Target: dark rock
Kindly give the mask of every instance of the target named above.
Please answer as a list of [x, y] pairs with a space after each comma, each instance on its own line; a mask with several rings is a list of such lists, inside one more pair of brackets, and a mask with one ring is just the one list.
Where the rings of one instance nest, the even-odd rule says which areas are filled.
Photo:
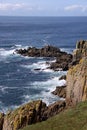
[[59, 80], [64, 80], [62, 79], [66, 80], [66, 75], [64, 75], [60, 77]]
[[66, 102], [64, 101], [59, 101], [55, 102], [55, 103], [48, 106], [47, 110], [44, 111], [43, 116], [44, 121], [45, 120], [53, 116], [54, 116], [62, 111], [66, 108]]
[[47, 45], [49, 46], [45, 46], [44, 48], [38, 49], [34, 47], [30, 47], [27, 49], [22, 49], [16, 50], [17, 53], [23, 55], [27, 56], [25, 55], [29, 56], [34, 57], [56, 57], [57, 54], [60, 53], [60, 49], [52, 46]]
[[57, 68], [61, 68], [59, 69], [65, 71], [69, 69], [70, 64], [72, 61], [72, 55], [70, 54], [68, 54], [64, 52], [63, 54], [62, 52], [60, 56], [56, 58], [56, 62], [51, 64], [50, 68], [54, 70], [56, 70]]
[[66, 86], [60, 86], [62, 87], [58, 86], [60, 87], [56, 87], [55, 91], [51, 92], [53, 93], [51, 94], [58, 95], [59, 97], [66, 98]]
[[38, 57], [56, 57], [56, 62], [52, 63], [51, 62], [50, 69], [56, 70], [54, 71], [61, 70], [68, 70], [69, 66], [69, 65], [72, 61], [72, 55], [70, 54], [68, 54], [65, 52], [60, 51], [60, 49], [56, 47], [51, 46], [47, 45], [49, 46], [45, 46], [44, 48], [38, 49], [34, 47], [31, 48], [30, 46], [28, 49], [25, 49], [21, 50], [23, 49], [16, 50], [17, 53], [23, 55], [23, 56]]
[[33, 70], [38, 71], [42, 69], [40, 68], [37, 68]]

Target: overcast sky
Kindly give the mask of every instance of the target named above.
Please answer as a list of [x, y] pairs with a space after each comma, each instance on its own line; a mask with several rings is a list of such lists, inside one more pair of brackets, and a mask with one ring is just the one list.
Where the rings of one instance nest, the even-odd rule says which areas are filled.
[[87, 0], [0, 0], [0, 15], [21, 16], [87, 16]]

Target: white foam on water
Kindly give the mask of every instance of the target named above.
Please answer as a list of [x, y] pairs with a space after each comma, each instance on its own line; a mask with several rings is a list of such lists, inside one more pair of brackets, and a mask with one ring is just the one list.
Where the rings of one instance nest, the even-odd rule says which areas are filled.
[[62, 86], [66, 84], [66, 81], [64, 80], [58, 80], [58, 77], [53, 77], [55, 78], [52, 78], [46, 81], [37, 82], [37, 81], [32, 83], [31, 85], [35, 87], [33, 88], [40, 88], [38, 87], [43, 88], [44, 88], [50, 91], [53, 91], [54, 90], [56, 86]]
[[[28, 95], [28, 92], [27, 94], [23, 96], [23, 104], [25, 101], [25, 103], [29, 101], [34, 100], [41, 99], [42, 100], [48, 105], [55, 102], [55, 101], [60, 100], [65, 100], [63, 98], [59, 98], [59, 97], [52, 94], [51, 92], [55, 90], [56, 86], [62, 87], [60, 86], [66, 85], [66, 81], [64, 80], [59, 80], [60, 75], [59, 77], [57, 76], [55, 77], [53, 77], [49, 79], [46, 81], [36, 81], [31, 83], [30, 86], [32, 86], [32, 89], [35, 89], [39, 91], [39, 93], [37, 94], [32, 95]], [[59, 73], [61, 73], [60, 71]], [[63, 75], [63, 72], [62, 73]]]
[[2, 48], [0, 50], [0, 56], [8, 56], [14, 54], [15, 50], [14, 49], [10, 50], [6, 50]]
[[[50, 66], [50, 63], [52, 63], [55, 62], [57, 60], [47, 61], [47, 62], [46, 61], [40, 61], [36, 63], [31, 64], [30, 65], [28, 64], [28, 65], [21, 65], [21, 67], [26, 68], [26, 69], [31, 69], [33, 73], [34, 72], [34, 73], [38, 73], [38, 72], [47, 72], [47, 73], [51, 73], [54, 72], [52, 69], [49, 69]], [[40, 58], [39, 58], [40, 59]], [[47, 63], [48, 62], [48, 63]]]
[[42, 70], [42, 72], [52, 73], [55, 72], [51, 69], [46, 69]]
[[5, 113], [5, 114], [9, 111], [16, 109], [19, 107], [20, 107], [20, 105], [16, 106], [18, 105], [5, 106], [2, 102], [0, 105], [0, 112]]
[[43, 70], [49, 67], [49, 64], [46, 64], [46, 61], [39, 61], [39, 62], [31, 64], [32, 65], [22, 65], [20, 66], [28, 69], [39, 69]]
[[8, 93], [6, 89], [8, 89], [8, 87], [4, 86], [0, 86], [0, 91], [4, 94]]
[[72, 54], [73, 50], [74, 49], [68, 48], [60, 48], [61, 51], [66, 52], [69, 54]]

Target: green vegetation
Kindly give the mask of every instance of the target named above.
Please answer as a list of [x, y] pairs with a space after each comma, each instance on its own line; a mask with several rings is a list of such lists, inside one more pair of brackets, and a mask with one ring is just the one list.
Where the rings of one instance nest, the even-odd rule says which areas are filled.
[[39, 123], [28, 126], [23, 129], [20, 130], [87, 130], [87, 101], [79, 103], [79, 104], [75, 107], [71, 109], [66, 110], [63, 112], [62, 112], [54, 117], [51, 118], [46, 121]]

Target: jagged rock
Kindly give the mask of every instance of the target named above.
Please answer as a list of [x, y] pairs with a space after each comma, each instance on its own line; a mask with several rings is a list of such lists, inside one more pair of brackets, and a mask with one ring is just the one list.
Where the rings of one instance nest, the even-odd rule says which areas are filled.
[[3, 128], [4, 116], [4, 114], [2, 113], [0, 113], [0, 130], [4, 130], [1, 128]]
[[59, 57], [57, 55], [56, 62], [51, 64], [50, 68], [54, 70], [57, 70], [59, 68], [65, 71], [69, 69], [70, 64], [72, 61], [72, 55], [70, 54], [68, 54], [64, 52], [62, 53], [61, 54]]
[[80, 59], [83, 57], [87, 57], [87, 41], [82, 40], [82, 41], [77, 42], [76, 47], [76, 48], [73, 53], [73, 60], [72, 64], [75, 65], [78, 63], [79, 63]]
[[27, 104], [22, 106], [15, 110], [7, 114], [4, 118], [3, 130], [17, 130], [24, 127], [24, 126], [38, 122], [42, 121], [42, 114], [46, 107], [46, 104], [44, 103], [40, 100], [36, 101], [33, 101]]
[[48, 105], [47, 111], [46, 109], [44, 113], [43, 116], [45, 120], [53, 116], [54, 116], [65, 109], [66, 107], [66, 102], [64, 101], [58, 101], [54, 103], [49, 106]]
[[72, 60], [76, 62], [76, 65], [72, 66], [69, 70], [67, 76], [67, 92], [66, 97], [68, 105], [69, 103], [74, 105], [81, 101], [83, 101], [87, 100], [87, 41], [80, 41], [79, 43], [78, 41], [77, 47], [78, 51], [77, 49], [76, 54], [74, 51], [74, 60]]
[[59, 86], [57, 87], [56, 87], [55, 91], [52, 92], [52, 94], [57, 95], [60, 97], [65, 98], [66, 96], [66, 86], [60, 86], [62, 87]]
[[66, 75], [64, 75], [60, 77], [59, 80], [64, 80], [62, 79], [66, 80]]
[[51, 46], [47, 45], [49, 46], [45, 46], [44, 48], [38, 49], [34, 47], [30, 47], [27, 49], [22, 49], [16, 50], [17, 53], [23, 55], [24, 56], [39, 57], [56, 57], [56, 62], [52, 63], [51, 64], [49, 68], [55, 70], [55, 71], [58, 70], [56, 71], [61, 70], [68, 70], [69, 66], [69, 65], [72, 61], [72, 55], [70, 54], [68, 54], [65, 52], [60, 51], [60, 49], [56, 47]]
[[47, 107], [45, 103], [44, 103], [40, 100], [36, 100], [38, 101], [33, 101], [29, 103], [24, 105], [13, 111], [8, 112], [5, 116], [2, 113], [0, 116], [0, 130], [18, 130], [26, 126], [26, 125], [30, 125], [34, 123], [40, 122], [46, 120], [51, 117], [57, 114], [63, 110], [65, 109], [66, 105], [65, 101], [58, 101], [53, 104], [51, 104], [51, 105]]
[[60, 53], [60, 49], [59, 48], [47, 45], [48, 46], [43, 47], [45, 48], [38, 49], [35, 47], [30, 47], [27, 49], [22, 49], [16, 50], [17, 53], [25, 56], [38, 57], [56, 57], [56, 55], [57, 55]]

